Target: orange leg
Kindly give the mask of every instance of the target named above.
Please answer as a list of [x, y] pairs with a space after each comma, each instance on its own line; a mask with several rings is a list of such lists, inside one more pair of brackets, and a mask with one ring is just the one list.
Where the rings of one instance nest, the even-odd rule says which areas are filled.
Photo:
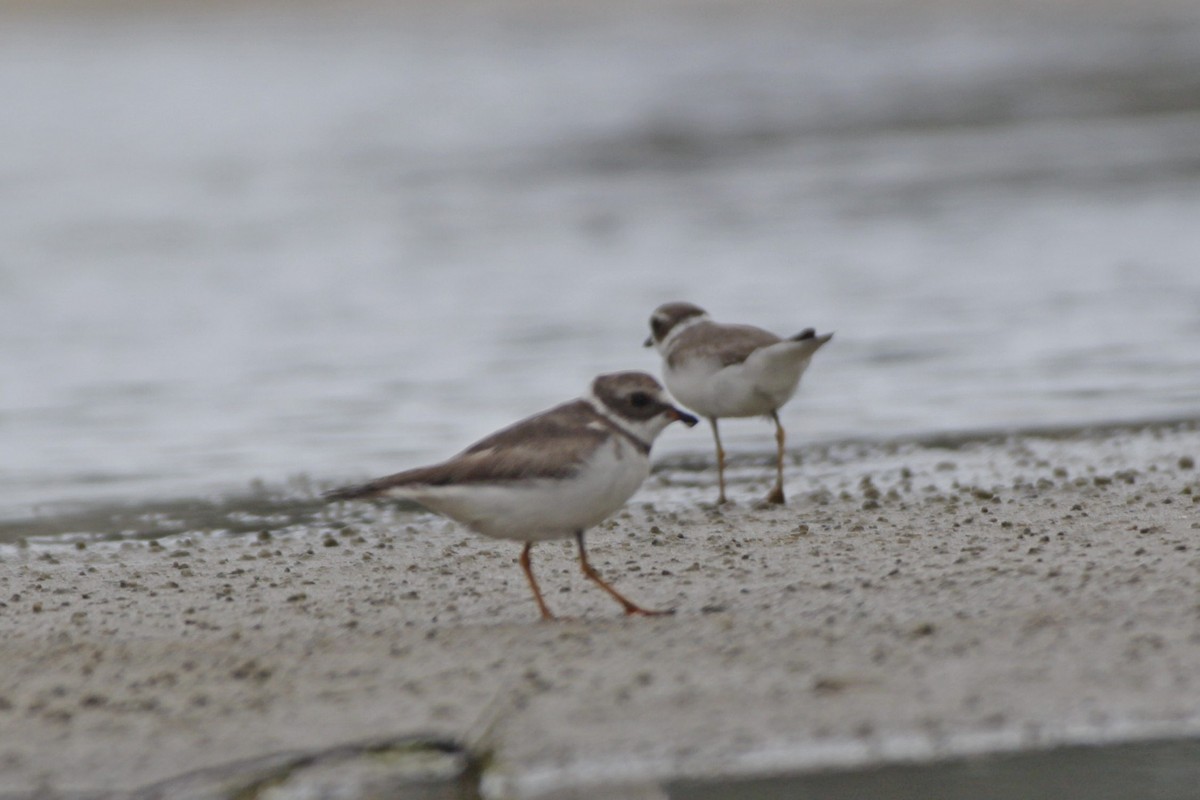
[[588, 561], [582, 531], [576, 533], [576, 540], [578, 544], [581, 568], [584, 574], [597, 584], [622, 605], [626, 614], [631, 615], [656, 616], [675, 613], [671, 611], [662, 611], [648, 610], [640, 607], [620, 594], [617, 590], [600, 577]]
[[719, 435], [717, 418], [709, 418], [710, 425], [713, 433], [716, 447], [719, 487], [719, 496], [717, 501], [718, 505], [726, 503], [725, 480], [724, 474], [725, 468], [725, 452], [722, 447]]
[[785, 504], [785, 498], [783, 488], [783, 472], [785, 449], [785, 433], [776, 411], [772, 411], [770, 415], [776, 426], [777, 456], [777, 477], [776, 484], [766, 498], [768, 503], [777, 504]]
[[527, 542], [524, 546], [520, 559], [520, 563], [524, 571], [532, 590], [543, 620], [554, 620], [555, 616], [550, 611], [545, 603], [544, 599], [539, 586], [535, 579], [532, 569], [530, 555], [532, 547], [532, 542]]

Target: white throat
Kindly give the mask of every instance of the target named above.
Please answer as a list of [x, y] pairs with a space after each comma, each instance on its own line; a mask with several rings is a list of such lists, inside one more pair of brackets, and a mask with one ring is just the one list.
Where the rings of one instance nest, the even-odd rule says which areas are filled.
[[710, 320], [709, 314], [705, 313], [686, 318], [675, 325], [661, 342], [656, 342], [656, 349], [663, 355], [667, 354], [672, 343], [686, 330], [696, 325]]
[[652, 445], [656, 437], [670, 421], [660, 414], [648, 420], [642, 421], [634, 421], [615, 413], [590, 391], [582, 398], [589, 403], [596, 412], [624, 432], [641, 442], [648, 448]]

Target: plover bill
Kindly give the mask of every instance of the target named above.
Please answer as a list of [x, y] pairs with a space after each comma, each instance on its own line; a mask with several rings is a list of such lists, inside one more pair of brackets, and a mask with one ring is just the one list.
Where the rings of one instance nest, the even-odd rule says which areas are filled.
[[718, 418], [767, 415], [776, 425], [777, 459], [777, 481], [766, 498], [769, 503], [784, 503], [783, 478], [785, 433], [777, 412], [794, 394], [813, 354], [833, 337], [833, 333], [818, 335], [810, 327], [787, 340], [754, 326], [715, 323], [704, 309], [687, 302], [673, 302], [660, 305], [650, 317], [651, 336], [644, 342], [646, 347], [655, 346], [663, 358], [663, 377], [667, 388], [680, 403], [709, 420], [716, 445], [719, 487], [718, 503], [725, 503], [725, 454], [719, 437]]
[[535, 542], [574, 536], [583, 573], [621, 604], [626, 614], [651, 615], [670, 612], [649, 611], [628, 600], [600, 576], [588, 562], [583, 533], [618, 509], [635, 493], [649, 473], [649, 453], [656, 436], [674, 420], [693, 427], [699, 420], [673, 406], [658, 380], [643, 372], [621, 372], [597, 376], [584, 396], [518, 422], [485, 438], [445, 462], [404, 471], [359, 485], [333, 490], [324, 497], [337, 501], [381, 496], [410, 499], [485, 536], [525, 542], [520, 561], [543, 619], [553, 619], [532, 570], [530, 554]]

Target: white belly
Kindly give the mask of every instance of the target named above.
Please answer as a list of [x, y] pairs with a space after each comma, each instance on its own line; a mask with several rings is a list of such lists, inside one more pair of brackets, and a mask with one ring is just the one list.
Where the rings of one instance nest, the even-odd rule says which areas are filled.
[[784, 405], [794, 395], [807, 362], [774, 364], [770, 370], [749, 362], [718, 368], [699, 360], [693, 360], [676, 369], [666, 370], [664, 380], [669, 391], [682, 404], [704, 416], [712, 418], [757, 416], [768, 414]]
[[622, 506], [637, 490], [649, 472], [649, 459], [621, 437], [614, 438], [598, 449], [589, 462], [570, 478], [546, 479], [510, 484], [479, 484], [433, 487], [422, 490], [414, 489], [404, 495], [487, 536], [528, 541], [568, 537], [597, 524]]

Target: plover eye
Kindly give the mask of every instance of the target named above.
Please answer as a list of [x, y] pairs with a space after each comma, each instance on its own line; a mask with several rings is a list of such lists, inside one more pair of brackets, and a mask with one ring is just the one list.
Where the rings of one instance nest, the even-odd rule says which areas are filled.
[[650, 396], [644, 392], [638, 391], [631, 394], [629, 399], [631, 404], [635, 407], [643, 407], [647, 405], [651, 402]]

